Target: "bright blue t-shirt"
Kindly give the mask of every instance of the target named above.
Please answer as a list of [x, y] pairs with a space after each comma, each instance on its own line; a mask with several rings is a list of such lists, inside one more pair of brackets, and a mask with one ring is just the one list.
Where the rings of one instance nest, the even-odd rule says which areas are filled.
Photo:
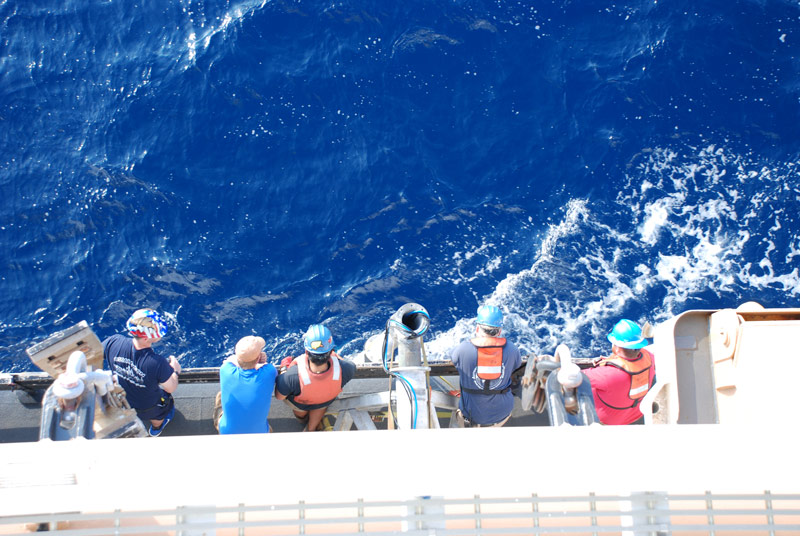
[[226, 360], [220, 368], [220, 381], [221, 399], [223, 412], [219, 424], [220, 434], [269, 433], [269, 426], [267, 419], [271, 404], [277, 373], [275, 366], [271, 364], [264, 365], [257, 369], [243, 369]]

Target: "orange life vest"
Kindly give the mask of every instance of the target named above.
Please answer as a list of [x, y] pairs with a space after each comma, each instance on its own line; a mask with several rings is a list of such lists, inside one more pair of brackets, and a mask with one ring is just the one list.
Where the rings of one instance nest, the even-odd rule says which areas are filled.
[[330, 365], [327, 371], [320, 373], [315, 373], [310, 370], [306, 355], [304, 354], [293, 360], [290, 366], [297, 366], [301, 392], [293, 398], [295, 402], [310, 405], [323, 403], [334, 400], [342, 391], [342, 377], [340, 364], [336, 355], [332, 354], [329, 360]]
[[477, 374], [480, 379], [485, 380], [494, 380], [500, 378], [502, 371], [503, 348], [506, 343], [506, 338], [488, 337], [481, 337], [471, 339], [472, 344], [478, 349], [477, 368]]
[[477, 349], [477, 361], [476, 372], [479, 379], [483, 380], [484, 384], [483, 389], [475, 389], [462, 386], [461, 390], [469, 393], [490, 395], [495, 394], [502, 394], [508, 391], [510, 387], [503, 389], [490, 389], [490, 385], [491, 381], [500, 378], [502, 374], [503, 352], [503, 348], [506, 343], [506, 339], [495, 337], [477, 337], [470, 340]]
[[613, 366], [627, 373], [630, 379], [630, 385], [628, 395], [632, 405], [622, 408], [613, 406], [604, 401], [602, 402], [610, 407], [616, 409], [625, 409], [632, 408], [638, 405], [641, 400], [649, 390], [651, 386], [651, 377], [650, 370], [653, 365], [653, 356], [648, 350], [641, 350], [638, 357], [632, 361], [615, 355], [602, 359], [598, 366]]

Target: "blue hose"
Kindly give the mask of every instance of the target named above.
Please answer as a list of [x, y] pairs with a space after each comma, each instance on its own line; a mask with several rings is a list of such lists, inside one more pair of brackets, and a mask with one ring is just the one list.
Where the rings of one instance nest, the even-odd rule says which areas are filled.
[[[412, 426], [412, 429], [416, 429], [418, 410], [418, 403], [415, 391], [410, 382], [399, 373], [389, 371], [387, 362], [388, 358], [388, 323], [385, 331], [383, 365], [385, 371], [389, 374], [394, 376], [403, 382], [406, 387], [410, 391], [413, 396], [414, 404], [414, 418]], [[402, 324], [390, 319], [391, 322], [394, 322], [399, 325], [408, 330], [408, 328]]]

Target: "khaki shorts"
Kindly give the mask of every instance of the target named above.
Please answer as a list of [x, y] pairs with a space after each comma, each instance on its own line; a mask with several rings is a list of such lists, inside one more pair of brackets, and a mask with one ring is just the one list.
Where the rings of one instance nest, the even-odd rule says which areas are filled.
[[292, 409], [298, 411], [308, 411], [310, 410], [300, 408], [293, 403], [287, 398], [282, 401]]
[[456, 417], [458, 421], [460, 427], [471, 427], [475, 428], [488, 427], [501, 427], [509, 421], [511, 415], [508, 416], [500, 422], [492, 424], [473, 424], [469, 421], [465, 419], [459, 408], [456, 412]]
[[221, 403], [221, 392], [218, 392], [216, 396], [212, 415], [213, 419], [213, 423], [215, 428], [219, 433], [219, 422], [223, 413]]

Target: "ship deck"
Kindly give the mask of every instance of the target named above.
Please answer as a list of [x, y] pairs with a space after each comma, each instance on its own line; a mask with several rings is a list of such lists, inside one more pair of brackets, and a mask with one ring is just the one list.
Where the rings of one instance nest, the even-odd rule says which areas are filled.
[[[46, 375], [36, 373], [14, 377], [6, 374], [0, 384], [0, 411], [4, 417], [0, 421], [0, 443], [38, 441], [41, 414], [41, 397], [50, 380]], [[176, 403], [176, 415], [161, 436], [188, 436], [217, 434], [212, 419], [214, 401], [219, 385], [214, 369], [198, 369], [182, 375], [182, 382], [174, 395]], [[381, 378], [373, 369], [360, 368], [356, 378], [345, 386], [344, 391], [340, 397], [343, 401], [356, 396], [389, 390], [390, 380], [386, 377]], [[286, 404], [273, 398], [269, 418], [273, 431], [278, 433], [302, 431], [305, 425], [296, 419]], [[519, 398], [515, 396], [515, 407], [511, 419], [505, 426], [548, 426], [549, 422], [547, 414], [536, 414], [521, 409]], [[378, 429], [387, 429], [385, 414], [372, 412], [373, 421]], [[335, 422], [337, 406], [335, 402], [323, 422], [328, 430]], [[458, 376], [438, 376], [442, 384], [458, 389]], [[443, 409], [438, 412], [441, 427], [449, 427], [450, 411]], [[451, 368], [445, 367], [443, 372], [451, 372]]]

